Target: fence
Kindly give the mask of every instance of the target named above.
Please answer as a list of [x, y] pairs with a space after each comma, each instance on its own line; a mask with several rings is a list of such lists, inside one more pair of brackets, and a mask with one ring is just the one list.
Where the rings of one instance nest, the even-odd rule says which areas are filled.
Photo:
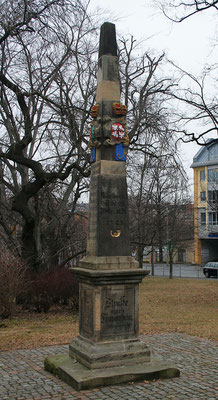
[[[201, 266], [190, 265], [178, 264], [173, 264], [173, 277], [177, 277], [196, 278], [204, 278], [203, 269]], [[154, 276], [163, 276], [168, 277], [169, 275], [169, 265], [165, 264], [155, 264], [154, 267]], [[143, 269], [150, 270], [150, 276], [151, 274], [151, 265], [149, 264], [145, 264], [144, 262]]]

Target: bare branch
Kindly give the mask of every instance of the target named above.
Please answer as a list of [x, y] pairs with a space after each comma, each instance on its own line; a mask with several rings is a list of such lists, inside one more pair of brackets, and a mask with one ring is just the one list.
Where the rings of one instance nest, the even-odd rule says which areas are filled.
[[[167, 18], [176, 23], [180, 23], [196, 14], [203, 12], [210, 9], [217, 11], [218, 11], [218, 0], [192, 0], [188, 1], [190, 2], [177, 0], [177, 1], [173, 3], [169, 1], [162, 3], [162, 1], [160, 2], [160, 6], [162, 11]], [[175, 18], [170, 15], [171, 10], [175, 10]], [[179, 16], [179, 11], [183, 15]]]

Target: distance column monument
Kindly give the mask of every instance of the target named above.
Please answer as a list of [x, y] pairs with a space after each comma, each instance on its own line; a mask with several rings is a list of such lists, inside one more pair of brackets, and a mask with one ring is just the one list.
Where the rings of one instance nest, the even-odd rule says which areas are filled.
[[120, 83], [118, 69], [118, 63], [115, 25], [107, 22], [102, 25], [100, 38], [96, 103], [92, 108], [91, 113], [92, 119], [90, 141], [92, 163], [91, 172], [89, 211], [89, 224], [86, 256], [81, 260], [78, 267], [71, 270], [79, 278], [80, 296], [79, 335], [69, 346], [69, 354], [50, 356], [45, 359], [45, 368], [56, 374], [63, 380], [78, 390], [140, 379], [153, 379], [179, 376], [179, 369], [164, 363], [151, 361], [150, 349], [138, 337], [139, 327], [138, 306], [139, 284], [148, 271], [138, 268], [138, 263], [130, 254], [130, 246], [126, 173], [126, 160], [129, 141], [125, 119], [127, 109], [120, 101]]

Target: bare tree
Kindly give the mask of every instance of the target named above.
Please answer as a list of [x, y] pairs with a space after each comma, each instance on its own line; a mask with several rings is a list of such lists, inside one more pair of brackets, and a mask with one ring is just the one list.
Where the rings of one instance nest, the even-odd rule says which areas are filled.
[[169, 274], [169, 278], [172, 279], [173, 277], [173, 261], [175, 256], [179, 249], [184, 247], [191, 239], [192, 242], [194, 235], [194, 217], [193, 208], [186, 190], [183, 191], [179, 190], [174, 197], [174, 201], [170, 204], [169, 203], [167, 211], [168, 215], [167, 221], [168, 227], [168, 235], [167, 246], [169, 257], [169, 267], [170, 265]]
[[179, 23], [199, 13], [204, 12], [210, 9], [213, 10], [218, 11], [218, 0], [196, 0], [184, 1], [178, 0], [171, 2], [173, 1], [160, 1], [158, 0], [157, 3], [161, 8], [165, 16], [174, 22]]
[[172, 117], [171, 122], [173, 122], [174, 126], [173, 130], [182, 135], [181, 138], [183, 142], [195, 141], [198, 145], [206, 145], [206, 140], [209, 134], [213, 136], [218, 133], [218, 103], [217, 94], [215, 89], [217, 85], [217, 80], [215, 75], [216, 69], [216, 65], [206, 68], [201, 78], [197, 78], [192, 74], [187, 72], [176, 66], [175, 69], [178, 75], [177, 87], [173, 89], [171, 95], [173, 100], [174, 112], [174, 118], [172, 112]]
[[[83, 2], [59, 1], [23, 1], [18, 4], [14, 0], [9, 3], [2, 0], [3, 14], [0, 30], [1, 55], [0, 88], [1, 103], [0, 112], [0, 156], [2, 164], [1, 184], [7, 192], [7, 199], [1, 199], [4, 206], [22, 216], [22, 256], [34, 267], [42, 263], [43, 257], [40, 216], [40, 190], [57, 182], [65, 182], [69, 185], [63, 196], [63, 201], [59, 207], [59, 217], [75, 188], [81, 186], [83, 178], [89, 175], [89, 160], [87, 155], [89, 110], [93, 103], [95, 60], [95, 29]], [[3, 220], [2, 227], [6, 235], [7, 223]], [[54, 219], [49, 228], [55, 225]]]
[[[73, 220], [68, 211], [70, 206], [74, 211], [76, 203], [88, 185], [84, 178], [89, 177], [89, 157], [88, 153], [89, 127], [89, 112], [94, 100], [97, 58], [96, 54], [96, 28], [91, 16], [87, 14], [88, 2], [66, 0], [48, 1], [28, 1], [22, 0], [18, 6], [16, 1], [11, 1], [8, 9], [6, 0], [1, 2], [4, 10], [0, 34], [1, 54], [0, 87], [1, 104], [0, 109], [0, 136], [1, 182], [2, 193], [1, 200], [1, 210], [7, 210], [7, 213], [2, 212], [1, 227], [2, 237], [5, 242], [7, 237], [12, 244], [9, 226], [21, 225], [21, 249], [17, 248], [34, 269], [43, 263], [46, 254], [52, 254], [52, 237], [59, 243], [55, 256], [64, 259], [63, 238], [69, 234], [68, 223], [72, 228]], [[164, 61], [164, 55], [154, 56], [142, 52], [139, 56], [134, 39], [131, 37], [127, 40], [121, 39], [119, 46], [121, 82], [124, 102], [128, 107], [127, 125], [129, 129], [130, 151], [134, 148], [141, 154], [156, 156], [158, 143], [165, 147], [166, 138], [170, 133], [166, 133], [167, 121], [169, 117], [165, 102], [169, 97], [174, 84], [171, 79], [158, 75], [159, 68]]]
[[156, 233], [156, 228], [153, 223], [153, 212], [152, 201], [151, 201], [154, 182], [151, 176], [151, 169], [152, 157], [145, 153], [142, 155], [137, 154], [137, 161], [130, 158], [129, 167], [129, 199], [130, 221], [130, 229], [132, 250], [136, 255], [139, 262], [139, 267], [143, 268], [143, 256], [145, 247], [152, 245], [154, 237]]
[[[177, 101], [174, 104], [175, 115], [174, 124], [174, 130], [178, 133], [182, 135], [182, 140], [185, 142], [195, 141], [198, 145], [205, 145], [208, 135], [213, 135], [218, 133], [218, 115], [216, 87], [217, 87], [217, 63], [206, 65], [200, 77], [195, 76], [190, 72], [182, 70], [180, 67], [171, 63], [175, 68], [175, 73], [178, 77], [177, 84], [173, 89], [171, 93], [173, 99]], [[207, 1], [203, 0], [183, 1], [177, 0], [173, 2], [157, 0], [156, 5], [160, 7], [165, 16], [174, 22], [180, 23], [196, 14], [204, 12], [208, 10], [214, 11], [215, 15], [218, 10], [218, 0], [213, 0]]]
[[[165, 105], [165, 103], [172, 90], [174, 83], [171, 78], [162, 76], [159, 72], [162, 65], [165, 61], [164, 54], [158, 55], [153, 55], [140, 50], [142, 43], [137, 43], [131, 35], [129, 38], [120, 40], [119, 52], [120, 58], [120, 73], [122, 89], [122, 99], [124, 103], [128, 108], [127, 120], [128, 132], [130, 140], [130, 150], [132, 148], [153, 153], [155, 153], [156, 143], [164, 134], [164, 127], [166, 123], [168, 115]], [[145, 131], [149, 138], [147, 147], [144, 138]]]
[[[131, 164], [129, 168], [130, 192], [130, 203], [131, 231], [133, 248], [137, 249], [137, 255], [141, 268], [143, 264], [143, 255], [145, 247], [158, 247], [159, 251], [159, 261], [163, 261], [163, 248], [169, 241], [170, 228], [169, 211], [170, 206], [172, 210], [172, 204], [177, 204], [178, 197], [184, 200], [187, 194], [187, 178], [178, 155], [178, 150], [176, 144], [176, 138], [165, 131], [165, 137], [163, 142], [163, 134], [156, 148], [156, 154], [136, 152], [134, 154], [134, 162], [130, 160]], [[144, 135], [145, 140], [149, 139]]]
[[[160, 258], [162, 259], [162, 249], [166, 242], [166, 207], [178, 181], [185, 175], [180, 162], [173, 132], [169, 129], [170, 111], [168, 107], [168, 101], [171, 97], [176, 83], [170, 78], [161, 76], [159, 72], [160, 67], [164, 61], [164, 55], [154, 56], [139, 51], [136, 43], [132, 37], [120, 40], [120, 53], [122, 96], [124, 103], [128, 106], [127, 125], [129, 129], [130, 149], [128, 160], [128, 170], [130, 193], [130, 209], [132, 244], [133, 250], [137, 249], [137, 255], [141, 268], [143, 261], [143, 253], [145, 246], [159, 245]], [[130, 150], [134, 150], [133, 155]]]

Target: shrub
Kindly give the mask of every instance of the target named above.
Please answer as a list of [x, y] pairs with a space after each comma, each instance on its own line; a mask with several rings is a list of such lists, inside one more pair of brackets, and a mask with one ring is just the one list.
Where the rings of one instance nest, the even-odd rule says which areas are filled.
[[0, 318], [7, 318], [11, 316], [15, 310], [17, 297], [24, 294], [27, 289], [26, 268], [25, 264], [16, 258], [9, 252], [5, 250], [1, 250], [0, 261]]
[[75, 305], [79, 296], [79, 290], [78, 283], [76, 278], [68, 268], [62, 267], [54, 270], [51, 274], [49, 278], [49, 283], [48, 287], [50, 294], [51, 299], [52, 297], [52, 302], [56, 303], [67, 304], [74, 299], [74, 300]]
[[71, 304], [76, 309], [78, 309], [78, 302], [79, 294], [78, 283], [74, 275], [67, 268], [63, 267], [58, 267], [48, 270], [50, 271], [43, 272], [33, 275], [31, 281], [31, 285], [29, 293], [25, 301], [25, 306], [29, 307], [33, 306], [37, 312], [47, 312], [52, 304]]

